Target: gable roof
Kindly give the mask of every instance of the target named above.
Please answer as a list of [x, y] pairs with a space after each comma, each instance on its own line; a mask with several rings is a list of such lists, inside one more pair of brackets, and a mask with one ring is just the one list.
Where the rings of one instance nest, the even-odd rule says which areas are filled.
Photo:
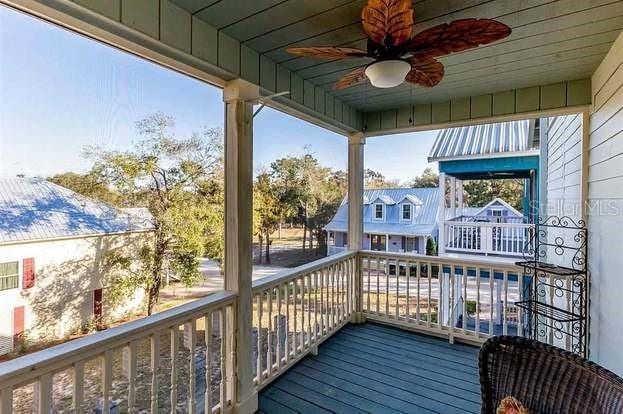
[[17, 242], [92, 235], [147, 231], [152, 230], [151, 218], [143, 210], [139, 216], [135, 210], [125, 211], [80, 195], [70, 190], [45, 180], [36, 178], [9, 178], [0, 180], [0, 244]]
[[[437, 217], [439, 205], [439, 188], [394, 188], [392, 189], [364, 189], [364, 199], [376, 201], [381, 198], [388, 198], [399, 202], [408, 199], [418, 200], [421, 206], [410, 222], [404, 222], [400, 220], [400, 205], [395, 202], [386, 205], [386, 220], [382, 222], [372, 221], [372, 207], [370, 203], [364, 205], [363, 217], [365, 233], [380, 234], [391, 234], [411, 236], [432, 236], [437, 225]], [[332, 220], [325, 226], [325, 230], [347, 232], [348, 223], [348, 200], [345, 198]]]
[[480, 157], [495, 158], [526, 154], [532, 154], [532, 136], [534, 129], [534, 120], [520, 120], [490, 124], [478, 125], [444, 129], [439, 132], [428, 157], [428, 162]]
[[514, 208], [509, 204], [502, 199], [500, 198], [496, 198], [490, 202], [475, 213], [474, 216], [478, 216], [485, 212], [486, 210], [492, 206], [497, 203], [500, 204], [507, 209], [512, 213], [516, 215], [516, 216], [523, 217], [523, 214]]

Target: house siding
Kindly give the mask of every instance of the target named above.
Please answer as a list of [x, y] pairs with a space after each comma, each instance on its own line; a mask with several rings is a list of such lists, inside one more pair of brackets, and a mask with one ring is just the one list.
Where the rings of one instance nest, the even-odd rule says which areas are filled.
[[589, 240], [589, 268], [592, 276], [591, 297], [591, 358], [619, 375], [623, 375], [623, 331], [621, 327], [623, 319], [623, 306], [621, 306], [621, 274], [622, 262], [620, 250], [623, 243], [623, 165], [623, 34], [621, 34], [592, 77], [592, 99], [593, 105], [590, 117], [590, 133], [588, 167], [588, 199], [590, 208], [588, 212]]
[[[143, 304], [144, 295], [142, 290], [137, 290], [134, 295], [113, 308], [111, 303], [106, 301], [106, 282], [104, 278], [103, 261], [107, 252], [114, 248], [119, 248], [127, 253], [140, 251], [136, 246], [151, 237], [150, 233], [135, 233], [124, 235], [113, 235], [33, 242], [5, 245], [0, 245], [0, 262], [19, 261], [20, 284], [18, 288], [0, 291], [0, 351], [0, 355], [11, 351], [14, 329], [12, 316], [15, 308], [24, 307], [23, 321], [24, 333], [26, 340], [52, 339], [64, 337], [93, 321], [93, 291], [104, 287], [103, 315], [105, 321], [117, 318], [127, 313], [139, 310]], [[25, 290], [21, 276], [24, 271], [24, 258], [34, 258], [35, 281], [32, 287]]]

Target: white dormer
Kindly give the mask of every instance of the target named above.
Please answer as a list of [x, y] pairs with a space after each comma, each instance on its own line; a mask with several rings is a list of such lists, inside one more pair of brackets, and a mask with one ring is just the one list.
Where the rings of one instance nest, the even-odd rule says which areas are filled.
[[413, 195], [406, 195], [401, 201], [400, 205], [399, 216], [401, 222], [411, 222], [416, 215], [419, 214], [420, 209], [422, 205], [422, 201], [417, 197]]
[[372, 212], [371, 217], [372, 221], [385, 221], [386, 213], [386, 204], [377, 199], [371, 206], [372, 206]]

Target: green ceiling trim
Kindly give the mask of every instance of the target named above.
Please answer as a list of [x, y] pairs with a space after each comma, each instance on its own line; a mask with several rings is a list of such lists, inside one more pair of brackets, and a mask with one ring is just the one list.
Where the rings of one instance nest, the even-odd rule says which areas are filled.
[[498, 116], [509, 115], [587, 105], [591, 104], [591, 79], [581, 79], [488, 94], [428, 104], [419, 104], [388, 110], [367, 112], [363, 114], [364, 123], [363, 128], [370, 135], [381, 135], [385, 133], [397, 132], [429, 125], [434, 128], [436, 124], [443, 125], [451, 122], [482, 119]]

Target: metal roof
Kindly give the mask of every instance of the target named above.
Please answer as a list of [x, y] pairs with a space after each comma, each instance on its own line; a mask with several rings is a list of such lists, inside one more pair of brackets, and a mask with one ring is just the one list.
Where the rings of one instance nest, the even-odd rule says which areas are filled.
[[509, 156], [528, 153], [531, 149], [534, 120], [522, 120], [490, 124], [478, 125], [444, 129], [439, 132], [429, 155], [428, 162], [484, 156], [490, 157]]
[[70, 190], [45, 180], [36, 178], [10, 178], [0, 180], [0, 243], [8, 243], [69, 237], [78, 237], [87, 235], [147, 231], [153, 229], [151, 221], [143, 212], [139, 215], [113, 207], [105, 203], [89, 199]]
[[[392, 189], [364, 189], [364, 199], [372, 200], [385, 199], [402, 201], [414, 197], [421, 202], [421, 207], [414, 214], [413, 221], [405, 222], [400, 220], [400, 204], [386, 204], [386, 217], [384, 222], [372, 221], [373, 204], [364, 204], [363, 221], [365, 233], [378, 234], [412, 235], [427, 236], [433, 234], [437, 225], [437, 214], [439, 206], [439, 188], [394, 188]], [[348, 201], [346, 197], [332, 220], [324, 229], [330, 231], [347, 231], [348, 223]]]

